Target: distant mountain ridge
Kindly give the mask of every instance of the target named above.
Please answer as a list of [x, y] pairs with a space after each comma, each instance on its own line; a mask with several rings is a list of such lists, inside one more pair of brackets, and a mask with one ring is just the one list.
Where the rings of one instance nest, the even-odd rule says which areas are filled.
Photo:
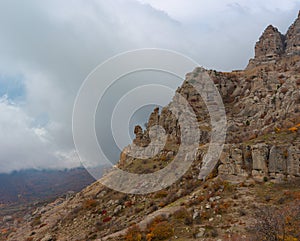
[[73, 191], [75, 192], [79, 191], [83, 188], [92, 183], [94, 180], [88, 172], [83, 168], [74, 168], [76, 169], [54, 170], [35, 170], [33, 169], [29, 170], [15, 171], [9, 174], [0, 174], [0, 203], [5, 204], [19, 202], [27, 202], [41, 200], [58, 197], [60, 195], [64, 194], [69, 191]]

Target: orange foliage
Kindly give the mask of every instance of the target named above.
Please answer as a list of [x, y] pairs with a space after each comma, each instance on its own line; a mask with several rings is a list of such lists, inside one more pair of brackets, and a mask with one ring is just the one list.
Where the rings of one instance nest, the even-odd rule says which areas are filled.
[[171, 224], [166, 221], [160, 221], [160, 218], [156, 219], [151, 223], [151, 224], [149, 228], [150, 233], [148, 233], [146, 237], [147, 239], [147, 241], [164, 240], [169, 238], [173, 236], [174, 235], [174, 231], [172, 226], [171, 225]]
[[141, 231], [139, 227], [140, 226], [134, 225], [128, 229], [126, 234], [125, 236], [125, 240], [128, 241], [140, 241], [142, 240], [142, 236]]
[[294, 132], [297, 132], [298, 128], [296, 127], [292, 127], [287, 130]]
[[97, 201], [93, 199], [88, 199], [90, 200], [85, 200], [83, 204], [83, 208], [88, 209], [90, 209], [97, 206]]

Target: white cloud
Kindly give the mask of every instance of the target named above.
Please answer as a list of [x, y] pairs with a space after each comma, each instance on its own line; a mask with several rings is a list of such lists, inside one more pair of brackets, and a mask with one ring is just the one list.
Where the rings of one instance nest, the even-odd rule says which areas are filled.
[[53, 167], [74, 166], [77, 160], [74, 150], [71, 129], [71, 119], [73, 103], [77, 92], [82, 82], [91, 70], [104, 60], [118, 53], [132, 49], [148, 47], [166, 48], [181, 52], [193, 58], [206, 67], [227, 70], [244, 67], [253, 53], [254, 44], [263, 30], [269, 23], [273, 23], [284, 32], [296, 16], [300, 7], [299, 1], [259, 0], [252, 1], [240, 0], [233, 1], [175, 0], [116, 0], [112, 1], [98, 0], [50, 1], [29, 0], [25, 1], [11, 0], [1, 0], [0, 5], [0, 75], [19, 75], [23, 77], [25, 92], [21, 103], [11, 103], [6, 99], [1, 99], [0, 106], [0, 151], [1, 155], [0, 171], [31, 167]]
[[32, 126], [33, 119], [26, 114], [22, 109], [22, 108], [11, 102], [4, 97], [0, 98], [0, 111], [1, 115], [0, 122], [0, 131], [1, 135], [0, 140], [0, 171], [11, 171], [16, 169], [29, 168], [43, 168], [59, 166], [65, 166], [66, 162], [67, 162], [69, 166], [78, 166], [78, 159], [64, 159], [64, 165], [60, 165], [60, 160], [55, 156], [53, 151], [56, 149], [55, 144], [50, 142], [51, 137], [45, 128], [38, 128]]
[[259, 14], [268, 14], [267, 11], [272, 12], [281, 12], [293, 10], [297, 5], [297, 3], [299, 7], [299, 1], [295, 0], [289, 0], [285, 1], [277, 0], [251, 0], [253, 1], [245, 0], [212, 0], [208, 1], [204, 0], [191, 0], [187, 1], [181, 0], [138, 0], [143, 3], [148, 4], [157, 9], [165, 12], [173, 18], [178, 20], [182, 22], [192, 22], [201, 20], [206, 21], [215, 18], [223, 18], [219, 15], [228, 12], [234, 12], [231, 10], [236, 9], [239, 11], [243, 10], [248, 13]]

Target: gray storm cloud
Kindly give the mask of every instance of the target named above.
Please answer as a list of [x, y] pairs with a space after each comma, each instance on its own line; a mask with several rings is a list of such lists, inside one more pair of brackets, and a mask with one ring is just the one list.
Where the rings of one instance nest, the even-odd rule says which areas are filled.
[[24, 91], [22, 100], [9, 100], [9, 96], [0, 98], [0, 173], [23, 168], [54, 168], [73, 167], [79, 165], [74, 149], [71, 126], [73, 105], [78, 89], [90, 71], [107, 58], [124, 51], [139, 48], [165, 48], [177, 51], [193, 58], [204, 67], [225, 70], [244, 68], [248, 60], [253, 54], [253, 46], [259, 35], [269, 23], [274, 23], [284, 32], [294, 19], [300, 7], [299, 1], [228, 1], [199, 1], [182, 1], [178, 0], [160, 1], [150, 0], [146, 1], [122, 0], [109, 1], [99, 0], [84, 1], [76, 0], [71, 2], [54, 0], [48, 1], [28, 0], [24, 1], [10, 0], [1, 0], [0, 5], [0, 76], [22, 76]]

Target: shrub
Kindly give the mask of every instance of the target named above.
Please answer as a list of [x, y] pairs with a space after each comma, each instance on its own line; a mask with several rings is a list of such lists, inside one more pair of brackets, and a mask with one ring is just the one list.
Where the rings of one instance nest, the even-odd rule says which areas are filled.
[[154, 205], [149, 208], [149, 213], [151, 213], [158, 210], [158, 206]]
[[147, 227], [150, 232], [152, 231], [151, 228], [152, 228], [157, 225], [157, 224], [168, 220], [167, 219], [164, 215], [158, 215], [160, 216], [156, 216], [147, 226]]
[[159, 203], [158, 206], [161, 208], [167, 205], [164, 201], [163, 201]]
[[168, 239], [174, 235], [174, 231], [172, 226], [166, 221], [162, 221], [164, 222], [154, 223], [150, 228], [151, 232], [148, 234], [147, 235], [147, 241], [156, 241]]
[[186, 208], [183, 207], [181, 208], [175, 212], [174, 211], [173, 217], [174, 219], [179, 220], [184, 220], [185, 218], [190, 216], [190, 215]]
[[157, 198], [161, 199], [162, 198], [167, 197], [168, 193], [169, 192], [165, 190], [161, 190], [157, 192], [156, 192], [154, 197]]
[[226, 181], [225, 180], [223, 184], [224, 186], [224, 190], [228, 192], [233, 192], [235, 189], [235, 187], [230, 183]]
[[255, 233], [257, 240], [277, 241], [300, 240], [300, 229], [299, 231], [300, 224], [300, 202], [297, 201], [290, 204], [285, 207], [277, 208], [269, 206], [264, 207], [259, 209], [255, 214], [256, 221], [254, 225], [251, 229], [252, 232]]
[[230, 208], [231, 204], [230, 202], [222, 202], [217, 206], [215, 208], [215, 212], [218, 214], [222, 214], [227, 213], [229, 208]]
[[102, 215], [106, 215], [107, 213], [107, 211], [105, 210], [101, 210], [98, 212]]
[[219, 234], [218, 233], [217, 229], [215, 229], [215, 228], [211, 226], [207, 226], [206, 228], [205, 235], [206, 237], [210, 237], [214, 238], [218, 237]]
[[173, 218], [176, 220], [182, 221], [183, 223], [187, 225], [191, 225], [193, 222], [193, 220], [191, 215], [187, 210], [186, 208], [181, 208], [178, 210], [173, 214]]
[[175, 191], [171, 191], [167, 196], [166, 195], [165, 202], [168, 204], [173, 202], [178, 199], [177, 198]]
[[196, 205], [201, 203], [208, 198], [203, 195], [201, 195], [195, 199], [197, 199], [197, 200], [195, 204], [196, 204]]
[[140, 229], [139, 226], [135, 225], [134, 225], [128, 229], [125, 236], [125, 240], [128, 241], [141, 241], [142, 239], [142, 234]]
[[106, 223], [110, 221], [111, 221], [112, 218], [110, 217], [105, 217], [102, 221], [104, 222], [102, 223]]
[[86, 209], [92, 209], [92, 208], [97, 206], [97, 201], [93, 199], [87, 199], [89, 200], [85, 200], [83, 204], [83, 208]]
[[40, 215], [36, 217], [35, 217], [31, 223], [32, 228], [33, 227], [37, 226], [41, 224], [41, 216]]
[[247, 212], [243, 209], [239, 209], [239, 215], [242, 216], [246, 216], [247, 214]]

